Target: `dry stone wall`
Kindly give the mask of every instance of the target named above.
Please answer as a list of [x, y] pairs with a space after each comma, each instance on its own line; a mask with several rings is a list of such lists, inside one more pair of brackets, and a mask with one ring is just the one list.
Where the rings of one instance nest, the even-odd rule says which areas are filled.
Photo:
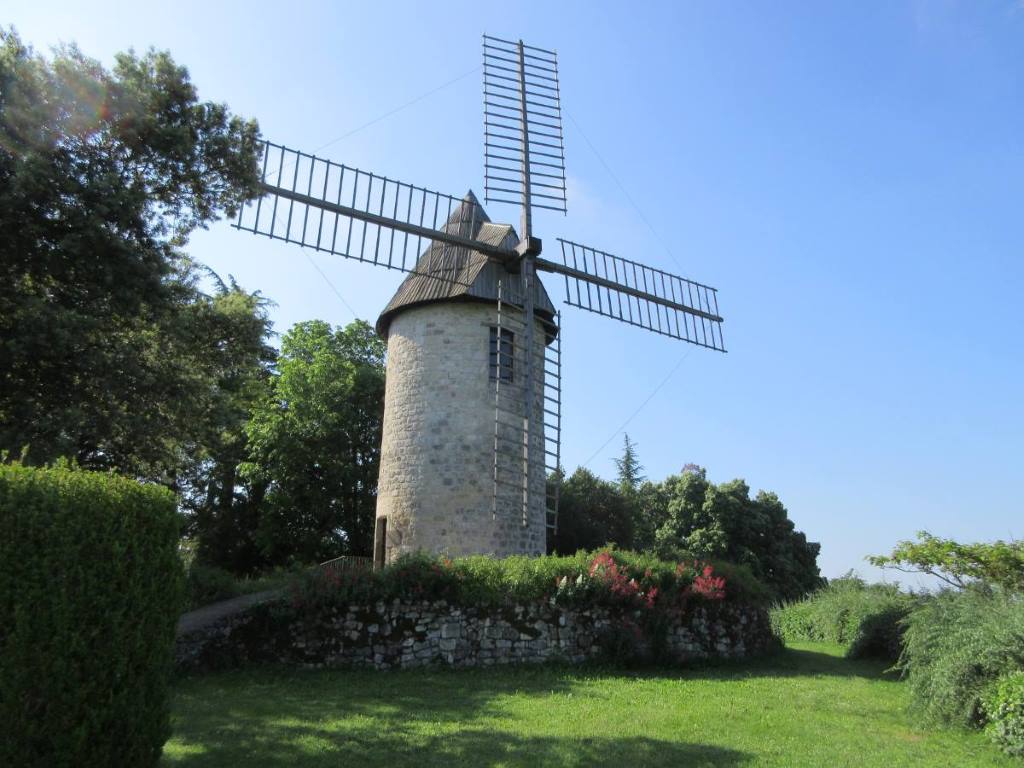
[[395, 602], [324, 610], [305, 615], [285, 603], [260, 605], [205, 629], [178, 638], [177, 661], [181, 669], [213, 669], [268, 662], [307, 666], [348, 666], [390, 669], [435, 665], [469, 667], [558, 661], [580, 663], [607, 655], [610, 643], [628, 643], [637, 657], [651, 656], [660, 644], [661, 659], [676, 662], [710, 659], [742, 658], [766, 652], [777, 645], [765, 609], [707, 602], [668, 615], [659, 638], [652, 637], [642, 612], [625, 612], [603, 607], [567, 610], [546, 602], [489, 609], [459, 607], [443, 602]]

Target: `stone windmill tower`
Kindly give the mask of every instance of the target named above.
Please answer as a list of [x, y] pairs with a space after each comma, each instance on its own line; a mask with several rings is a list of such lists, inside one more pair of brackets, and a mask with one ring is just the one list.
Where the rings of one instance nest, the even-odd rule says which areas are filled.
[[[422, 549], [451, 554], [543, 554], [548, 520], [543, 432], [535, 429], [530, 452], [515, 443], [524, 441], [522, 388], [528, 350], [523, 340], [521, 315], [507, 296], [522, 289], [522, 275], [511, 272], [509, 265], [478, 251], [448, 248], [435, 241], [400, 287], [377, 321], [377, 332], [388, 341], [388, 364], [378, 500], [378, 541], [386, 541], [387, 556]], [[446, 224], [468, 236], [514, 250], [519, 240], [512, 226], [488, 222], [471, 191]], [[548, 357], [546, 348], [557, 333], [554, 307], [539, 281], [534, 281], [533, 359], [541, 362]], [[533, 423], [543, 424], [544, 398], [543, 376], [534, 376]], [[460, 272], [455, 280], [435, 279], [438, 264], [452, 259]], [[523, 473], [523, 455], [534, 457]]]
[[536, 272], [558, 274], [565, 287], [565, 303], [676, 339], [725, 352], [714, 288], [560, 238], [561, 262], [541, 258], [542, 243], [531, 231], [534, 207], [565, 211], [565, 171], [556, 55], [552, 52], [484, 35], [485, 195], [487, 200], [521, 207], [520, 228], [492, 223], [471, 191], [461, 199], [362, 171], [265, 141], [261, 182], [265, 195], [241, 212], [236, 228], [409, 273], [377, 320], [376, 330], [389, 344], [374, 557], [377, 564], [418, 549], [449, 554], [544, 554], [547, 529], [556, 526], [561, 410], [560, 318]]

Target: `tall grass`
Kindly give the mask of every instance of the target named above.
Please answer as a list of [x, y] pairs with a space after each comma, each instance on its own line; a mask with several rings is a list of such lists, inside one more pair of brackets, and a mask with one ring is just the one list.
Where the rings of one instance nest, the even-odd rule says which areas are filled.
[[904, 649], [898, 665], [907, 677], [912, 696], [912, 707], [928, 722], [950, 725], [979, 726], [985, 719], [981, 703], [987, 690], [1001, 678], [1024, 670], [1024, 598], [978, 586], [961, 591], [947, 591], [938, 594], [915, 610], [905, 622]]
[[773, 629], [787, 642], [804, 641], [837, 643], [845, 646], [847, 656], [852, 658], [875, 657], [896, 661], [901, 649], [902, 622], [922, 599], [915, 595], [903, 593], [894, 585], [868, 585], [858, 578], [848, 576], [834, 581], [805, 599], [780, 605], [772, 610]]

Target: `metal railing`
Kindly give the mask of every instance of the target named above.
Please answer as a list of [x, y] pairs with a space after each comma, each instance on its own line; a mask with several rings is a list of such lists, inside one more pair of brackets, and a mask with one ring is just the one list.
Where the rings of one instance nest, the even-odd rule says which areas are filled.
[[318, 568], [326, 572], [342, 573], [363, 572], [368, 572], [372, 570], [373, 566], [373, 561], [371, 557], [349, 556], [341, 556], [319, 564]]

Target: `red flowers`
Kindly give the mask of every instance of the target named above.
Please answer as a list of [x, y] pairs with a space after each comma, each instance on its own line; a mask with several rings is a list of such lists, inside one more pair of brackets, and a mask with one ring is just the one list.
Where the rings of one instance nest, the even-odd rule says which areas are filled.
[[[636, 578], [631, 576], [628, 567], [619, 565], [614, 559], [611, 552], [600, 552], [592, 561], [589, 570], [589, 574], [591, 578], [601, 584], [616, 598], [624, 602], [639, 604], [648, 608], [652, 608], [659, 593], [657, 586], [652, 585], [646, 589]], [[653, 574], [651, 568], [646, 568], [642, 578], [647, 584], [652, 580]]]
[[691, 591], [707, 599], [716, 600], [724, 599], [725, 595], [725, 579], [721, 577], [713, 575], [713, 567], [709, 564], [705, 564], [696, 577], [691, 587]]
[[709, 563], [694, 560], [691, 566], [680, 562], [676, 568], [677, 575], [684, 577], [692, 574], [692, 582], [687, 590], [686, 594], [696, 595], [708, 600], [720, 600], [725, 598], [725, 589], [726, 583], [723, 577], [714, 575], [713, 566]]
[[[646, 568], [641, 576], [633, 577], [627, 565], [620, 565], [614, 558], [611, 552], [605, 551], [597, 554], [591, 562], [588, 571], [589, 579], [603, 587], [617, 600], [652, 609], [662, 590], [666, 585], [665, 577], [656, 575], [651, 568]], [[726, 595], [726, 582], [724, 578], [715, 574], [713, 566], [709, 563], [695, 560], [690, 563], [679, 563], [676, 568], [678, 591], [668, 595], [669, 602], [684, 601], [689, 597], [694, 596], [709, 600], [723, 600]], [[560, 589], [568, 585], [563, 578], [559, 583]], [[580, 575], [579, 582], [586, 577]]]
[[621, 570], [609, 552], [601, 552], [592, 561], [589, 573], [591, 577], [604, 583], [613, 595], [628, 599], [638, 596], [642, 597], [640, 588], [635, 579], [629, 577], [628, 572]]

